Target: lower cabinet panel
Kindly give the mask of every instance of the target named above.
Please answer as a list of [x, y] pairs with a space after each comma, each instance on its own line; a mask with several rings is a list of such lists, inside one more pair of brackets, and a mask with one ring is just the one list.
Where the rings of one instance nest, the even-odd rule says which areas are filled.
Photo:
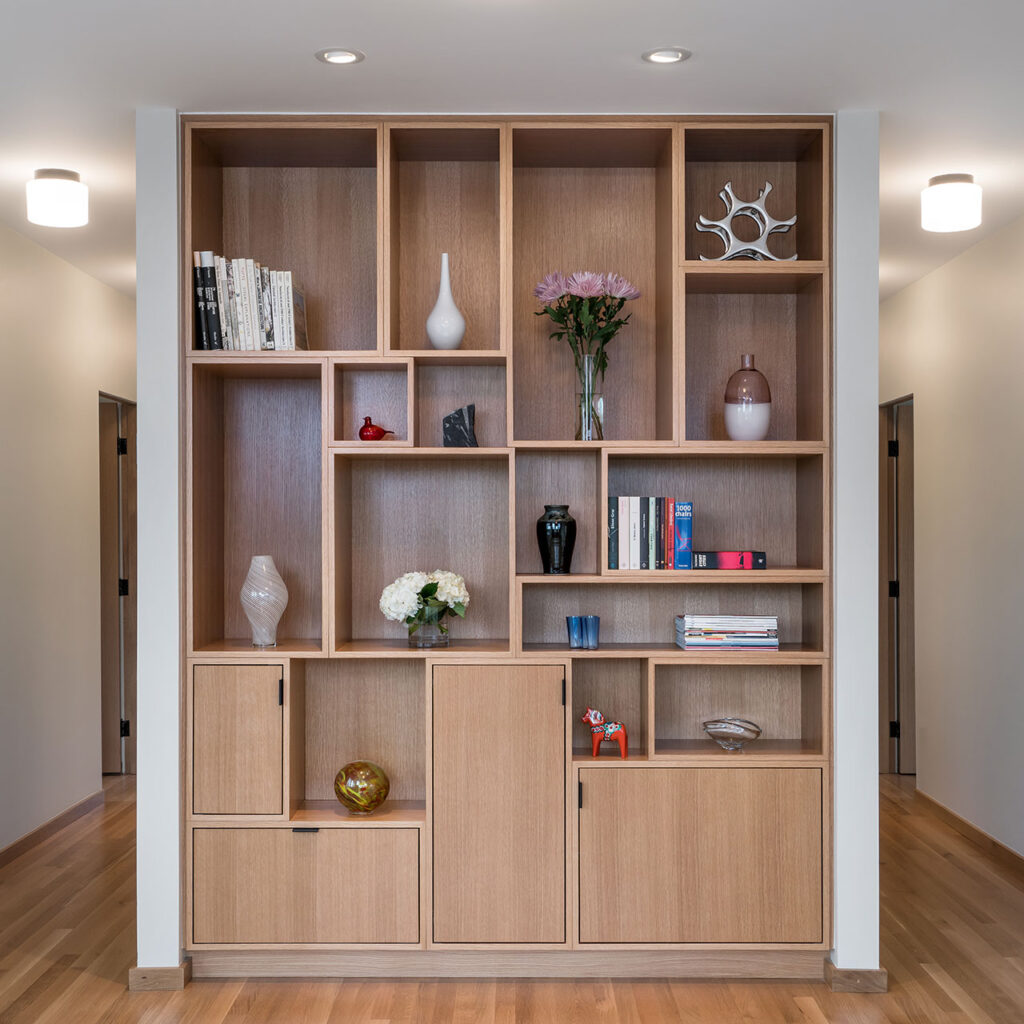
[[200, 828], [193, 831], [193, 942], [203, 943], [419, 943], [419, 829], [322, 828], [317, 832], [295, 832], [286, 828]]
[[671, 768], [617, 769], [581, 769], [582, 805], [579, 815], [579, 938], [582, 943], [815, 943], [823, 941], [822, 883], [822, 773], [821, 769]]

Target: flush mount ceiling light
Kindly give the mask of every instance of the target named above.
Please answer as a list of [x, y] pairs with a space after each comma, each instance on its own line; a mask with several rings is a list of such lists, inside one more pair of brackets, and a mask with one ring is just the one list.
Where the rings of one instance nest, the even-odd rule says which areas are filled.
[[923, 229], [932, 232], [955, 232], [973, 229], [982, 223], [982, 187], [974, 182], [972, 174], [955, 173], [936, 176], [929, 179], [929, 185], [921, 192], [921, 224]]
[[690, 51], [680, 47], [662, 47], [645, 52], [642, 56], [642, 59], [647, 62], [657, 64], [670, 64], [679, 63], [686, 60], [692, 55]]
[[342, 65], [358, 63], [365, 59], [365, 54], [358, 50], [339, 48], [329, 48], [319, 51], [315, 55], [316, 59], [324, 63], [336, 65]]
[[48, 168], [36, 170], [33, 179], [26, 182], [27, 220], [33, 224], [63, 228], [83, 226], [88, 223], [88, 187], [80, 181], [79, 173], [65, 169]]

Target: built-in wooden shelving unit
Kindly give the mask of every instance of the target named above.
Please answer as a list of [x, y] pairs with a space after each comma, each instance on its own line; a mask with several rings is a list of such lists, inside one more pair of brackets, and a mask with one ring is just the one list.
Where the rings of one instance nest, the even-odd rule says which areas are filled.
[[[678, 972], [701, 973], [690, 954], [746, 950], [750, 974], [806, 973], [831, 941], [831, 121], [822, 118], [416, 119], [185, 116], [183, 120], [183, 282], [193, 249], [208, 249], [291, 270], [306, 292], [309, 352], [196, 352], [190, 290], [182, 289], [186, 535], [185, 939], [200, 975], [204, 953], [237, 954], [238, 970], [263, 974], [310, 949], [332, 954], [335, 973], [372, 973], [361, 953], [372, 949], [383, 973], [435, 973], [515, 973], [525, 951], [525, 973], [643, 973], [643, 950], [678, 951]], [[641, 288], [629, 326], [612, 342], [605, 388], [605, 442], [573, 441], [574, 370], [567, 346], [549, 340], [532, 288], [549, 270], [617, 269]], [[608, 570], [607, 497], [619, 494], [665, 494], [694, 501], [694, 547], [766, 550], [770, 568], [760, 572], [645, 572]], [[447, 651], [417, 652], [377, 608], [381, 589], [406, 570], [442, 567], [465, 576], [472, 602]], [[798, 224], [770, 245], [790, 262], [704, 262], [721, 244], [693, 227], [698, 213], [720, 217], [725, 182], [746, 198], [771, 181], [770, 209]], [[684, 612], [779, 615], [779, 652], [684, 652], [674, 645], [674, 615]], [[772, 385], [772, 427], [765, 442], [729, 442], [721, 413], [725, 382], [749, 351]], [[255, 651], [237, 595], [253, 554], [272, 554], [290, 590], [276, 649]], [[393, 784], [388, 804], [368, 819], [348, 814], [332, 796], [336, 770], [357, 757], [384, 764]], [[568, 503], [579, 529], [571, 576], [542, 575], [534, 522], [549, 503]], [[468, 325], [460, 350], [433, 351], [425, 335], [443, 251], [451, 255], [454, 295]], [[757, 720], [765, 735], [742, 754], [724, 752], [701, 734], [701, 721], [725, 713]], [[628, 725], [630, 757], [590, 756], [590, 732], [578, 719], [588, 704]], [[441, 417], [473, 401], [479, 449], [443, 448]], [[601, 615], [601, 646], [594, 652], [567, 649], [565, 615]], [[357, 439], [365, 415], [394, 433], [381, 443]]]

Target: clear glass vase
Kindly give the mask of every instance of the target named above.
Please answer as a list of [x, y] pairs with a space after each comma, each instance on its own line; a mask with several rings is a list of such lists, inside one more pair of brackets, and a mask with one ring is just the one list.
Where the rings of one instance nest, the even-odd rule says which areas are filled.
[[575, 412], [576, 418], [575, 439], [585, 441], [603, 441], [604, 406], [603, 401], [603, 370], [599, 369], [597, 357], [593, 355], [583, 355], [577, 366], [578, 375]]
[[409, 625], [408, 640], [409, 647], [417, 649], [444, 648], [449, 647], [449, 631], [447, 625], [443, 623], [444, 615], [447, 609], [438, 609], [426, 608], [422, 610], [420, 620]]

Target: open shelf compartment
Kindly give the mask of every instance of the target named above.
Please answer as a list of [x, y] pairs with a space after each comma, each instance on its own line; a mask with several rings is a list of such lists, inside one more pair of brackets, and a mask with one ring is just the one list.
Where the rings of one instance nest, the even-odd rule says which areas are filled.
[[671, 127], [522, 127], [513, 128], [513, 219], [514, 436], [516, 440], [566, 440], [574, 438], [576, 378], [572, 353], [567, 342], [548, 339], [553, 327], [548, 318], [534, 315], [542, 308], [533, 293], [535, 285], [550, 272], [615, 271], [630, 279], [643, 294], [623, 309], [632, 319], [608, 345], [608, 369], [604, 380], [605, 440], [668, 441], [675, 439], [675, 384], [673, 274], [676, 183], [671, 169], [676, 133]]
[[[406, 360], [331, 360], [332, 404], [332, 444], [360, 446], [374, 445], [389, 446], [396, 444], [411, 446], [410, 420], [413, 404], [411, 367]], [[359, 431], [368, 415], [376, 425], [393, 431], [378, 443], [359, 440]]]
[[509, 455], [505, 452], [484, 452], [447, 457], [440, 453], [430, 459], [393, 452], [387, 455], [336, 451], [331, 462], [334, 506], [334, 649], [341, 654], [423, 656], [432, 652], [408, 650], [404, 624], [385, 619], [378, 606], [383, 588], [408, 571], [447, 569], [464, 576], [471, 598], [465, 618], [451, 622], [451, 655], [471, 649], [484, 653], [508, 651], [510, 603]]
[[415, 361], [416, 444], [420, 447], [443, 447], [443, 418], [466, 405], [474, 404], [474, 431], [480, 448], [498, 448], [506, 446], [508, 437], [506, 368], [503, 357], [495, 357], [492, 363], [469, 362], [454, 358], [446, 359], [438, 353], [439, 358]]
[[[738, 200], [755, 200], [768, 181], [773, 187], [765, 203], [768, 214], [780, 220], [797, 215], [796, 224], [787, 232], [770, 235], [769, 252], [785, 260], [797, 254], [799, 261], [821, 261], [827, 255], [830, 226], [827, 214], [831, 185], [827, 178], [826, 151], [831, 145], [827, 123], [794, 122], [751, 126], [698, 126], [685, 129], [685, 177], [684, 231], [686, 260], [697, 260], [702, 256], [714, 260], [724, 252], [723, 242], [714, 234], [695, 230], [699, 214], [716, 221], [725, 215], [725, 207], [718, 195], [730, 181]], [[760, 231], [749, 217], [736, 218], [732, 226], [739, 239], [754, 240]]]
[[740, 367], [741, 355], [749, 353], [769, 383], [772, 401], [768, 441], [827, 441], [829, 424], [827, 335], [829, 330], [826, 276], [822, 273], [792, 269], [784, 273], [738, 272], [752, 264], [732, 264], [737, 272], [724, 274], [701, 268], [686, 272], [685, 440], [726, 440], [723, 399], [729, 377]]
[[[295, 284], [305, 293], [308, 344], [311, 349], [377, 351], [377, 325], [377, 177], [378, 129], [371, 125], [353, 126], [306, 122], [300, 125], [231, 125], [197, 122], [186, 125], [186, 171], [190, 187], [190, 218], [186, 225], [187, 280], [191, 280], [192, 250], [211, 250], [226, 257], [246, 257], [276, 270], [291, 270]], [[191, 316], [186, 323], [187, 348], [193, 348]]]
[[620, 721], [626, 729], [629, 757], [644, 758], [648, 752], [648, 676], [647, 661], [640, 659], [615, 659], [587, 660], [574, 658], [572, 662], [571, 681], [572, 746], [574, 759], [590, 763], [621, 760], [618, 743], [606, 741], [600, 746], [598, 758], [592, 758], [591, 727], [580, 719], [588, 707], [601, 711], [607, 721]]
[[[699, 652], [703, 658], [776, 659], [787, 652], [814, 657], [825, 657], [823, 621], [825, 593], [822, 584], [752, 584], [745, 586], [625, 583], [612, 585], [589, 583], [572, 583], [555, 586], [540, 582], [522, 582], [522, 630], [523, 653], [534, 653], [560, 649], [569, 653], [565, 618], [569, 615], [600, 615], [600, 648], [589, 654], [616, 657], [642, 656], [655, 651], [686, 657], [693, 655], [675, 646], [675, 616], [682, 614], [778, 615], [781, 651]], [[573, 657], [589, 655], [579, 652], [571, 652]]]
[[500, 312], [501, 250], [500, 209], [501, 205], [500, 168], [501, 131], [497, 126], [393, 127], [388, 130], [391, 309], [390, 350], [405, 352], [432, 348], [424, 327], [437, 298], [442, 253], [448, 252], [454, 301], [467, 322], [459, 351], [498, 351], [501, 346]]
[[[823, 666], [774, 664], [748, 666], [701, 664], [671, 664], [652, 662], [654, 737], [653, 757], [669, 759], [724, 756], [747, 759], [755, 757], [820, 757], [828, 753], [828, 736], [825, 724], [830, 709]], [[703, 732], [703, 721], [724, 716], [748, 719], [762, 728], [761, 738], [746, 744], [742, 752], [727, 752]]]
[[251, 652], [251, 631], [238, 597], [253, 555], [270, 554], [289, 590], [288, 604], [278, 626], [279, 645], [275, 653], [322, 651], [323, 622], [321, 519], [321, 364], [310, 362], [239, 365], [195, 364], [190, 368], [191, 408], [190, 440], [191, 480], [190, 551], [191, 651], [205, 653]]
[[[781, 454], [723, 456], [719, 455], [608, 452], [608, 495], [662, 496], [693, 503], [692, 549], [696, 551], [765, 551], [768, 569], [822, 569], [828, 565], [827, 531], [824, 519], [827, 483], [822, 454], [795, 455]], [[607, 523], [602, 531], [602, 565], [607, 566]], [[623, 570], [609, 571], [612, 576]]]

